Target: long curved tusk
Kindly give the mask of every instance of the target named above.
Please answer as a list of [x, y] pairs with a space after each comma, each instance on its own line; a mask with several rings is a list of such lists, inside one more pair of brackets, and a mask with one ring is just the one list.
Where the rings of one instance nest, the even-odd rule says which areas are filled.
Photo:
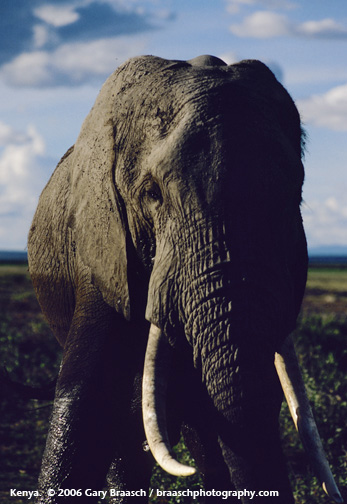
[[167, 472], [176, 476], [189, 476], [196, 472], [195, 468], [184, 465], [175, 460], [171, 454], [171, 450], [166, 425], [166, 395], [169, 365], [169, 348], [167, 343], [162, 336], [161, 330], [151, 323], [147, 346], [144, 366], [142, 392], [142, 407], [144, 426], [148, 444], [154, 457], [160, 466]]
[[337, 503], [343, 503], [343, 499], [335, 482], [328, 463], [308, 399], [294, 347], [291, 337], [288, 337], [281, 350], [281, 354], [275, 353], [275, 365], [295, 426], [299, 434], [305, 450], [310, 460], [312, 466], [325, 492]]

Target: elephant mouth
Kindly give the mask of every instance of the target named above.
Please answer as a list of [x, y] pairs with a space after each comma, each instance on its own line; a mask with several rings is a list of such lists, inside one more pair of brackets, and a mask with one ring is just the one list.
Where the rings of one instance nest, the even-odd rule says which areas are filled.
[[[159, 465], [167, 472], [176, 476], [189, 476], [196, 472], [195, 468], [180, 463], [173, 456], [169, 441], [166, 423], [166, 392], [168, 380], [168, 363], [170, 348], [161, 330], [155, 325], [151, 324], [146, 352], [143, 377], [143, 393], [142, 402], [144, 426], [148, 444], [154, 457]], [[296, 428], [300, 436], [302, 443], [317, 477], [321, 483], [324, 490], [335, 502], [343, 502], [327, 461], [308, 399], [291, 337], [289, 336], [284, 343], [280, 353], [275, 353], [274, 364]]]

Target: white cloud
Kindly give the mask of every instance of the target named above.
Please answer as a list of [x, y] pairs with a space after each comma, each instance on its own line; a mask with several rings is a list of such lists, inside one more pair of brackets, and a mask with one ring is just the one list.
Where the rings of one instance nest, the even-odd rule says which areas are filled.
[[296, 36], [310, 38], [322, 38], [331, 39], [338, 38], [347, 39], [347, 28], [341, 24], [330, 18], [317, 21], [312, 20], [299, 24], [294, 23], [285, 15], [270, 11], [256, 11], [243, 19], [241, 23], [235, 23], [230, 26], [230, 31], [235, 35], [240, 37], [269, 38], [284, 36]]
[[90, 42], [80, 43], [63, 44], [53, 52], [37, 51], [22, 54], [9, 63], [4, 65], [0, 71], [0, 77], [8, 84], [14, 86], [36, 86], [40, 87], [70, 84], [81, 84], [95, 78], [104, 79], [121, 63], [129, 57], [144, 53], [145, 41], [141, 38], [124, 36], [119, 37], [95, 40]]
[[[265, 58], [263, 61], [271, 70], [279, 81], [282, 82], [283, 80], [283, 71], [280, 65], [277, 63], [273, 61], [267, 61]], [[230, 51], [217, 56], [229, 65], [231, 65], [236, 63], [240, 61], [240, 57], [238, 56], [236, 52]]]
[[308, 21], [301, 24], [296, 28], [297, 33], [306, 36], [310, 37], [329, 38], [347, 38], [347, 29], [341, 24], [330, 18], [328, 18], [318, 21]]
[[29, 229], [30, 223], [36, 207], [38, 196], [47, 178], [43, 165], [43, 157], [45, 153], [45, 147], [43, 139], [33, 126], [28, 126], [26, 131], [19, 132], [1, 122], [0, 127], [0, 138], [3, 146], [0, 156], [0, 245], [1, 249], [21, 248], [25, 245], [24, 241]]
[[49, 30], [45, 26], [41, 25], [37, 25], [33, 27], [33, 43], [35, 48], [40, 48], [44, 46], [49, 40], [50, 36], [49, 34]]
[[76, 5], [68, 5], [66, 4], [62, 5], [44, 4], [34, 10], [34, 15], [41, 20], [55, 27], [60, 27], [68, 25], [73, 23], [77, 21], [80, 17], [79, 13], [75, 11]]
[[296, 4], [292, 2], [285, 0], [227, 0], [227, 11], [232, 14], [238, 13], [242, 7], [247, 6], [260, 6], [264, 8], [273, 9], [291, 9], [296, 8]]
[[226, 8], [227, 12], [231, 14], [235, 14], [239, 12], [243, 6], [248, 6], [256, 4], [256, 0], [228, 0]]
[[314, 95], [306, 99], [297, 100], [297, 104], [304, 122], [308, 123], [311, 122], [317, 126], [326, 127], [336, 131], [347, 131], [347, 84], [333, 88], [324, 94]]
[[13, 205], [31, 206], [32, 197], [30, 190], [36, 158], [44, 155], [44, 143], [42, 138], [37, 132], [33, 126], [29, 126], [26, 133], [22, 133], [22, 142], [19, 141], [19, 135], [12, 131], [10, 135], [6, 135], [9, 142], [4, 149], [0, 158], [0, 185], [2, 195], [0, 205], [0, 214], [11, 212], [18, 209], [13, 207]]
[[15, 129], [1, 121], [0, 122], [0, 147], [6, 146], [9, 144], [18, 144], [26, 142], [29, 138], [28, 133], [23, 133], [25, 132], [15, 130]]
[[50, 29], [50, 27], [46, 25], [42, 24], [38, 24], [33, 27], [33, 36], [32, 45], [34, 49], [41, 49], [46, 45], [50, 43], [55, 45], [58, 44], [59, 38], [54, 30]]
[[0, 78], [4, 80], [7, 84], [17, 86], [35, 86], [41, 84], [49, 84], [51, 73], [50, 69], [51, 65], [49, 54], [48, 52], [40, 51], [34, 51], [36, 52], [24, 53], [21, 54], [11, 62], [2, 66], [0, 73]]
[[229, 65], [233, 64], [239, 61], [240, 59], [235, 52], [231, 51], [228, 52], [218, 56], [221, 59], [226, 63]]
[[303, 210], [303, 218], [309, 245], [310, 247], [324, 245], [347, 245], [347, 203], [345, 199], [340, 199], [335, 196], [331, 196], [322, 201], [315, 200], [310, 201], [308, 205], [304, 205]]
[[230, 28], [231, 32], [235, 35], [242, 37], [267, 38], [277, 37], [290, 34], [291, 30], [290, 22], [286, 16], [272, 12], [262, 11], [258, 11], [245, 18], [241, 24], [232, 24]]

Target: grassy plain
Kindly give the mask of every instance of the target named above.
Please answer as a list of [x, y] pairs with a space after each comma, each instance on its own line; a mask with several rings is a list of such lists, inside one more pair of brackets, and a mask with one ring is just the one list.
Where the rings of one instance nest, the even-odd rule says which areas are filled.
[[[347, 444], [344, 432], [346, 421], [347, 391], [347, 268], [312, 268], [309, 274], [306, 294], [295, 340], [308, 392], [327, 454], [344, 497], [347, 502]], [[14, 380], [35, 386], [43, 385], [53, 379], [57, 372], [60, 360], [60, 351], [44, 320], [33, 292], [26, 265], [2, 265], [0, 267], [0, 366], [5, 365]], [[51, 407], [50, 401], [30, 400], [14, 392], [0, 381], [0, 502], [6, 504], [19, 504], [28, 500], [9, 496], [9, 489], [14, 488], [21, 490], [35, 490]], [[283, 445], [288, 463], [288, 467], [297, 503], [315, 503], [322, 504], [328, 502], [312, 473], [290, 419], [287, 407], [284, 403], [281, 414], [281, 424], [283, 435]], [[182, 479], [168, 476], [156, 467], [152, 482], [152, 487], [169, 490], [200, 487], [199, 479]], [[171, 500], [157, 498], [154, 502], [160, 504], [179, 502], [190, 503], [194, 500], [176, 498]], [[190, 458], [181, 444], [177, 449], [180, 460]]]

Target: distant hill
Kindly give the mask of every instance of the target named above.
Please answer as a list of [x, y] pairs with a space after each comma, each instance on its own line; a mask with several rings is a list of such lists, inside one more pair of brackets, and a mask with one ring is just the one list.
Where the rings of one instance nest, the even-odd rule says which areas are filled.
[[342, 257], [347, 256], [347, 246], [335, 245], [325, 245], [327, 246], [311, 247], [309, 249], [309, 255], [310, 257], [319, 256], [329, 256]]
[[[309, 258], [315, 261], [319, 258], [340, 258], [338, 259], [345, 258], [347, 263], [347, 246], [331, 245], [324, 246], [314, 247], [309, 248]], [[0, 251], [0, 263], [23, 263], [27, 261], [27, 251]]]
[[27, 252], [25, 251], [0, 251], [0, 263], [23, 263], [27, 262]]

